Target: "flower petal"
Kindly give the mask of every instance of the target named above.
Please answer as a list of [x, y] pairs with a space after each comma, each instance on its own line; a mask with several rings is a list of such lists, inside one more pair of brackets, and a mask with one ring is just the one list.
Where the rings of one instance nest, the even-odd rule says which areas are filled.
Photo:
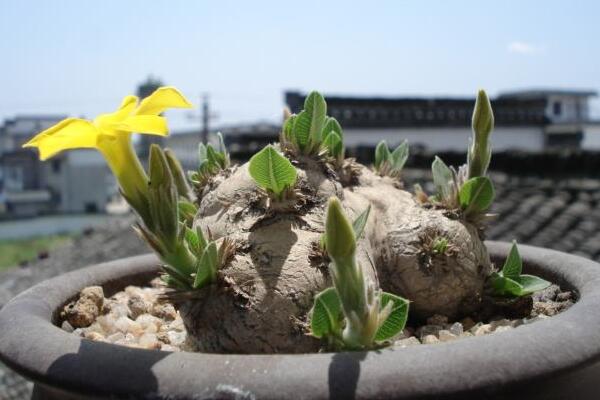
[[163, 117], [155, 115], [134, 115], [126, 118], [113, 126], [114, 129], [119, 131], [132, 132], [165, 136], [168, 134], [168, 129], [166, 119]]
[[174, 87], [160, 87], [147, 97], [142, 100], [137, 108], [134, 112], [134, 115], [157, 115], [162, 113], [168, 108], [193, 108], [192, 104]]
[[97, 140], [99, 133], [98, 129], [90, 122], [86, 120], [75, 118], [68, 118], [40, 133], [28, 142], [23, 145], [23, 147], [34, 147], [38, 148], [41, 160], [45, 160], [53, 156], [63, 150], [78, 148], [96, 148]]
[[94, 119], [94, 124], [101, 130], [105, 129], [112, 124], [117, 123], [129, 116], [137, 105], [138, 100], [137, 96], [129, 95], [124, 98], [120, 106], [115, 112], [111, 113], [102, 114]]

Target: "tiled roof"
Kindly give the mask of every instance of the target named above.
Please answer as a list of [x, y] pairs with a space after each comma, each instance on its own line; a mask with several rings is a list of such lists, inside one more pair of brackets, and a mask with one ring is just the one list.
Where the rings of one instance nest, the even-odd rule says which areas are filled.
[[[487, 239], [507, 241], [516, 240], [520, 243], [544, 247], [579, 255], [600, 261], [600, 180], [585, 178], [556, 179], [533, 177], [521, 177], [499, 173], [493, 173], [492, 178], [495, 184], [496, 198], [491, 212], [497, 214], [497, 218], [489, 223], [486, 235]], [[430, 193], [434, 192], [429, 171], [417, 170], [407, 170], [404, 179], [410, 191], [413, 183], [420, 183]]]

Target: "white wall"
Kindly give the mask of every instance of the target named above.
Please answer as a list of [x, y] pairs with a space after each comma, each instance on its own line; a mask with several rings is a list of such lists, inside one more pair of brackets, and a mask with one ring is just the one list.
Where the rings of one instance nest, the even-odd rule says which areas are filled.
[[595, 125], [590, 125], [586, 126], [584, 130], [584, 134], [582, 144], [582, 148], [586, 150], [600, 150], [600, 123]]
[[[386, 140], [390, 146], [394, 147], [406, 138], [410, 145], [420, 145], [432, 151], [465, 151], [469, 143], [472, 134], [470, 128], [413, 128], [371, 129], [344, 129], [346, 147], [351, 147], [357, 145], [375, 145], [382, 140]], [[491, 140], [493, 149], [497, 150], [518, 149], [522, 150], [539, 151], [544, 148], [545, 140], [542, 128], [534, 127], [516, 127], [506, 128], [502, 127], [494, 130]]]
[[[554, 123], [569, 122], [587, 120], [589, 116], [589, 110], [588, 99], [587, 97], [567, 95], [552, 95], [548, 97], [548, 103], [546, 109], [546, 114]], [[556, 102], [561, 103], [561, 111], [560, 115], [555, 115], [553, 107]]]

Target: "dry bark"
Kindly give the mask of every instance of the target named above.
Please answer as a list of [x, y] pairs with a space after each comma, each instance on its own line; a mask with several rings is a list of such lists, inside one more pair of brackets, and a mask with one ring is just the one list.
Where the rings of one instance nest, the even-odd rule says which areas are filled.
[[[215, 238], [228, 236], [237, 242], [239, 249], [232, 261], [221, 270], [219, 283], [206, 290], [201, 300], [189, 301], [179, 305], [189, 336], [199, 350], [207, 352], [262, 353], [288, 352], [299, 353], [319, 350], [319, 342], [307, 334], [305, 323], [315, 295], [331, 284], [326, 266], [327, 260], [319, 258], [318, 243], [324, 228], [325, 204], [330, 195], [340, 197], [350, 218], [357, 216], [371, 204], [372, 209], [364, 235], [359, 241], [357, 257], [368, 278], [379, 281], [382, 289], [404, 296], [411, 301], [411, 315], [424, 318], [434, 314], [443, 314], [452, 318], [470, 311], [479, 304], [484, 281], [491, 268], [489, 258], [475, 228], [461, 220], [449, 218], [444, 211], [423, 208], [410, 193], [399, 188], [397, 181], [377, 176], [365, 167], [360, 167], [358, 184], [344, 188], [323, 163], [308, 159], [297, 161], [299, 194], [295, 209], [273, 211], [265, 208], [264, 197], [248, 174], [247, 165], [243, 165], [219, 178], [203, 193], [195, 223], [210, 231]], [[437, 236], [448, 239], [448, 250], [445, 255], [432, 256], [431, 245]]]

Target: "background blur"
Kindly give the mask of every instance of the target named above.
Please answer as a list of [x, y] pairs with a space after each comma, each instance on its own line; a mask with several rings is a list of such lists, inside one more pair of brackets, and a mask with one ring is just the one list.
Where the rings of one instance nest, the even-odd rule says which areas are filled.
[[[454, 166], [464, 163], [475, 93], [484, 87], [492, 99], [496, 120], [491, 168], [498, 192], [494, 210], [499, 216], [488, 231], [489, 238], [535, 244], [600, 260], [600, 104], [596, 95], [600, 87], [600, 3], [593, 1], [413, 1], [307, 1], [292, 3], [269, 1], [239, 2], [227, 1], [26, 1], [0, 2], [0, 307], [18, 292], [43, 279], [84, 265], [148, 251], [130, 229], [131, 218], [101, 157], [92, 150], [65, 153], [40, 164], [35, 151], [20, 148], [33, 135], [67, 116], [90, 117], [114, 110], [126, 94], [148, 95], [159, 85], [174, 85], [196, 104], [196, 109], [167, 111], [172, 135], [161, 143], [174, 149], [188, 170], [196, 167], [196, 148], [199, 140], [214, 140], [214, 133], [221, 131], [234, 158], [241, 162], [278, 135], [284, 106], [298, 112], [307, 92], [316, 88], [326, 96], [331, 114], [343, 124], [349, 154], [368, 164], [376, 144], [384, 138], [393, 147], [408, 138], [412, 154], [403, 178], [409, 191], [417, 181], [431, 192], [429, 167], [435, 153]], [[0, 367], [0, 399], [25, 399], [30, 386]], [[141, 158], [147, 156], [148, 139], [136, 141]]]

